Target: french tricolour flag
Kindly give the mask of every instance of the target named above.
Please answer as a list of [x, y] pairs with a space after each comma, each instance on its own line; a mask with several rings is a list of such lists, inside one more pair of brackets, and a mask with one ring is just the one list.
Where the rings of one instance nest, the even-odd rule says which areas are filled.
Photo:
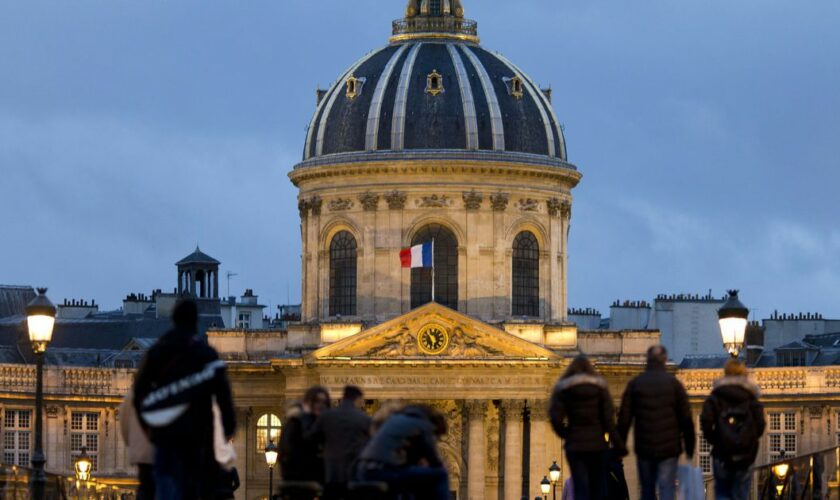
[[412, 268], [433, 267], [433, 243], [430, 241], [422, 244], [413, 246], [411, 248], [400, 250], [400, 256], [401, 266], [404, 268]]

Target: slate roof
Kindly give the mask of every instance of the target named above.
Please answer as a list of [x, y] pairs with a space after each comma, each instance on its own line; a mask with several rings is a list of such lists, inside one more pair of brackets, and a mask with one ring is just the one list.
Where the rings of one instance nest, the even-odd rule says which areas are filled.
[[194, 252], [177, 262], [176, 265], [179, 266], [189, 264], [203, 264], [220, 265], [221, 263], [217, 260], [202, 252], [198, 246], [197, 246]]
[[[473, 43], [455, 40], [396, 42], [370, 53], [354, 64], [335, 82], [320, 101], [307, 132], [303, 161], [343, 153], [447, 150], [526, 153], [551, 158], [566, 166], [566, 147], [562, 127], [555, 115], [551, 103], [539, 86], [510, 61]], [[435, 71], [442, 76], [444, 91], [435, 95], [427, 91], [428, 78]], [[362, 81], [355, 95], [348, 94], [347, 82], [350, 76]], [[521, 80], [521, 93], [511, 91], [513, 78]]]
[[5, 318], [14, 316], [25, 315], [25, 310], [27, 303], [37, 296], [35, 290], [30, 286], [22, 286], [0, 285], [0, 318]]

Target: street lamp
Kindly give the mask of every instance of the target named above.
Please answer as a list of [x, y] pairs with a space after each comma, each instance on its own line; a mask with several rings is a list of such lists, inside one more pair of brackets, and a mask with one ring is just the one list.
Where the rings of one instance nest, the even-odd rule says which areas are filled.
[[727, 300], [718, 311], [719, 321], [723, 345], [727, 350], [732, 358], [737, 358], [739, 353], [745, 342], [745, 333], [748, 321], [749, 311], [738, 299], [738, 290], [728, 290], [729, 296]]
[[265, 456], [266, 462], [269, 468], [269, 500], [273, 499], [272, 498], [273, 488], [273, 469], [276, 464], [278, 457], [278, 450], [273, 441], [274, 440], [269, 440], [269, 442], [265, 449]]
[[549, 477], [552, 484], [554, 488], [553, 491], [553, 499], [556, 500], [556, 492], [557, 486], [560, 480], [561, 470], [556, 461], [553, 461], [552, 465], [549, 468]]
[[[548, 495], [551, 489], [551, 483], [548, 478], [544, 476], [544, 477], [540, 483], [540, 489], [543, 495]], [[544, 496], [544, 498], [548, 498], [546, 497]]]
[[56, 308], [46, 296], [47, 288], [38, 288], [38, 295], [26, 305], [27, 325], [29, 337], [36, 360], [36, 398], [35, 421], [35, 446], [31, 461], [33, 469], [32, 484], [32, 499], [39, 500], [44, 500], [46, 479], [44, 468], [46, 460], [43, 450], [43, 423], [42, 419], [43, 395], [43, 372], [44, 354], [51, 339], [55, 322]]
[[87, 454], [85, 446], [83, 447], [80, 454], [74, 459], [74, 468], [76, 476], [79, 481], [84, 481], [86, 482], [90, 480], [92, 468], [92, 462], [89, 455]]

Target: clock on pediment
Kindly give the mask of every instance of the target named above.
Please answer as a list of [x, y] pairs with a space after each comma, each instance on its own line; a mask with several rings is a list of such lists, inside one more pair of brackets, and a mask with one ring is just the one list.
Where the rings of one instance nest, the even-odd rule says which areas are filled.
[[428, 324], [421, 329], [417, 336], [418, 347], [423, 353], [431, 355], [436, 355], [441, 353], [446, 350], [449, 345], [450, 337], [448, 330], [444, 327], [438, 324]]

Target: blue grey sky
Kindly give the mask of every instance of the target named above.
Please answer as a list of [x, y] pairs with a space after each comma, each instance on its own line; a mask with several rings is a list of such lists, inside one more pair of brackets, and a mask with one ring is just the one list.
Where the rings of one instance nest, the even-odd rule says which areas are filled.
[[[404, 0], [315, 1], [311, 0], [128, 0], [0, 1], [0, 206], [3, 216], [0, 251], [0, 283], [48, 285], [52, 299], [89, 298], [115, 308], [126, 293], [176, 286], [174, 263], [197, 245], [238, 275], [230, 281], [232, 294], [252, 287], [269, 305], [300, 299], [299, 231], [294, 189], [286, 175], [300, 157], [318, 86], [325, 87], [363, 53], [387, 43], [391, 20], [402, 15]], [[742, 300], [762, 318], [774, 311], [814, 311], [840, 318], [840, 227], [838, 221], [840, 110], [840, 2], [829, 0], [794, 2], [770, 0], [650, 0], [643, 2], [524, 0], [516, 2], [464, 0], [467, 16], [477, 20], [484, 47], [504, 53], [544, 86], [553, 86], [555, 111], [565, 126], [570, 159], [585, 175], [576, 191], [570, 246], [569, 305], [606, 309], [613, 299], [650, 299], [658, 293], [722, 293], [726, 287], [740, 287]]]

